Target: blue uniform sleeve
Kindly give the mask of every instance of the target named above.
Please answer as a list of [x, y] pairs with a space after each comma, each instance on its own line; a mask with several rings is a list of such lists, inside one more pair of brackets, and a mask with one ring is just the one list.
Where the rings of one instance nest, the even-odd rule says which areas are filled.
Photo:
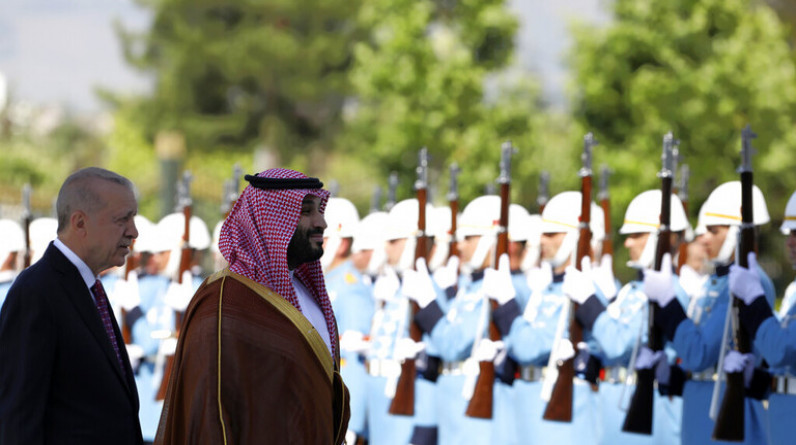
[[597, 340], [604, 355], [604, 358], [610, 361], [617, 359], [628, 354], [636, 343], [641, 332], [641, 327], [643, 319], [645, 304], [631, 304], [623, 308], [623, 312], [621, 318], [614, 318], [606, 311], [601, 312], [595, 320], [591, 329], [592, 336]]
[[509, 355], [521, 365], [538, 364], [547, 359], [554, 341], [556, 324], [549, 325], [545, 324], [535, 326], [523, 317], [518, 317], [511, 323], [511, 328], [508, 335]]
[[471, 349], [474, 342], [479, 324], [483, 324], [485, 332], [487, 323], [479, 323], [482, 316], [483, 299], [479, 298], [475, 300], [464, 300], [457, 298], [445, 317], [441, 317], [430, 331], [430, 339], [442, 359], [446, 361], [456, 361], [463, 360], [470, 356]]
[[[674, 300], [656, 314], [666, 317], [672, 320], [681, 320], [676, 325], [672, 343], [678, 354], [682, 359], [682, 368], [692, 371], [701, 371], [717, 363], [723, 334], [724, 320], [727, 311], [728, 297], [719, 299], [700, 325], [696, 325], [692, 320], [685, 318], [685, 314], [679, 301]], [[664, 332], [671, 332], [672, 323], [663, 324]]]
[[[754, 344], [768, 363], [773, 367], [796, 366], [796, 324], [790, 323], [783, 327], [774, 316], [768, 316], [760, 322], [754, 340]], [[759, 300], [752, 304], [753, 307], [759, 301], [765, 303]]]

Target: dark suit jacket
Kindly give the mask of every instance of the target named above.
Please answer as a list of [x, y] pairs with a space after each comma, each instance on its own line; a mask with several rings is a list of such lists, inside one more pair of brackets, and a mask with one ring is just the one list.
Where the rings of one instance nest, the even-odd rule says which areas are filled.
[[[50, 244], [42, 258], [19, 275], [10, 290], [0, 315], [0, 445], [31, 444], [98, 444], [107, 445], [142, 444], [142, 438], [138, 415], [139, 403], [133, 374], [123, 342], [118, 341], [125, 369], [123, 374], [92, 297], [77, 269], [54, 245]], [[122, 338], [115, 320], [113, 326], [118, 339]]]

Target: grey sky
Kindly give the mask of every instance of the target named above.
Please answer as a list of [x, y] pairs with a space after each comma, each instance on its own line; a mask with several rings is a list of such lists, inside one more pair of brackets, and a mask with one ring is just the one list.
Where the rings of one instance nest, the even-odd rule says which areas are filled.
[[[58, 103], [84, 111], [95, 111], [101, 107], [94, 93], [95, 86], [101, 85], [119, 91], [141, 91], [147, 89], [147, 78], [126, 65], [121, 54], [120, 45], [113, 29], [113, 20], [120, 20], [128, 28], [145, 29], [149, 21], [148, 13], [136, 6], [132, 0], [3, 0], [3, 6], [0, 10], [0, 71], [7, 77], [13, 98], [41, 104]], [[541, 74], [546, 95], [550, 101], [559, 103], [563, 100], [566, 72], [562, 59], [569, 42], [566, 30], [567, 21], [572, 17], [599, 23], [608, 21], [602, 5], [605, 0], [509, 0], [510, 7], [518, 13], [522, 26], [518, 41], [518, 61], [522, 67]]]

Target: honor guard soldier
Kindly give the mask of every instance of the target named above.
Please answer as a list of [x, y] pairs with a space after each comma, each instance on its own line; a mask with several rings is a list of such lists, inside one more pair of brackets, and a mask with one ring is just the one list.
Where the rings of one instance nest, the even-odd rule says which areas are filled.
[[[796, 314], [794, 303], [796, 291], [796, 281], [792, 282], [786, 289], [780, 308], [776, 315], [772, 312], [772, 308], [766, 298], [762, 298], [766, 291], [759, 284], [757, 261], [752, 253], [749, 259], [749, 268], [732, 265], [729, 274], [730, 292], [741, 301], [740, 319], [760, 353], [771, 367], [770, 371], [774, 374], [773, 392], [768, 399], [768, 412], [770, 423], [770, 443], [774, 444], [791, 442], [793, 434], [789, 423], [796, 406], [796, 325], [792, 322]], [[781, 231], [786, 236], [785, 243], [787, 253], [792, 264], [796, 270], [796, 192], [787, 203]]]
[[[368, 355], [367, 368], [369, 375], [367, 389], [367, 423], [370, 427], [369, 442], [376, 445], [387, 444], [403, 445], [410, 442], [415, 424], [414, 415], [392, 415], [389, 411], [401, 371], [401, 361], [415, 359], [423, 345], [414, 342], [408, 336], [409, 325], [412, 321], [409, 314], [409, 300], [403, 297], [400, 277], [413, 267], [418, 226], [419, 205], [415, 198], [397, 202], [389, 212], [384, 232], [386, 263], [383, 274], [376, 279], [373, 290], [376, 307], [370, 335], [371, 345]], [[421, 401], [420, 391], [415, 392], [416, 403]], [[430, 204], [426, 211], [429, 215], [431, 208]]]
[[326, 287], [337, 322], [340, 335], [341, 361], [341, 374], [349, 389], [351, 415], [348, 426], [347, 441], [353, 444], [358, 440], [363, 441], [367, 439], [366, 411], [366, 383], [365, 355], [368, 345], [366, 338], [369, 334], [374, 308], [371, 287], [363, 282], [362, 275], [351, 262], [351, 253], [354, 235], [359, 223], [359, 216], [356, 207], [348, 199], [337, 197], [329, 197], [324, 214], [327, 225], [324, 234], [324, 251], [320, 261], [325, 273]]
[[2, 306], [8, 291], [12, 284], [14, 279], [18, 273], [19, 253], [25, 251], [25, 235], [23, 229], [17, 222], [7, 219], [0, 219], [0, 310], [2, 310]]
[[[728, 273], [734, 257], [741, 218], [741, 182], [733, 181], [719, 186], [711, 193], [700, 211], [699, 225], [704, 225], [707, 231], [701, 241], [715, 267], [715, 271], [710, 277], [696, 298], [692, 298], [686, 309], [676, 298], [671, 269], [662, 268], [660, 272], [648, 271], [644, 277], [644, 289], [650, 300], [658, 303], [661, 309], [656, 312], [656, 322], [661, 328], [664, 335], [673, 345], [684, 369], [691, 372], [691, 377], [685, 384], [683, 395], [682, 444], [726, 443], [717, 441], [710, 442], [715, 422], [710, 418], [711, 401], [719, 358], [722, 350], [723, 332], [730, 302]], [[760, 401], [747, 398], [745, 402], [745, 444], [768, 443], [767, 415]], [[753, 203], [754, 225], [759, 226], [770, 221], [762, 192], [754, 185], [752, 196]], [[759, 280], [769, 302], [773, 302], [774, 292], [771, 281], [762, 270], [758, 268]]]
[[383, 270], [384, 265], [386, 261], [386, 255], [384, 247], [384, 236], [383, 232], [387, 224], [388, 216], [386, 212], [379, 211], [368, 214], [361, 220], [356, 231], [353, 242], [351, 259], [354, 266], [361, 274], [365, 283], [372, 287], [376, 278]]
[[[619, 234], [626, 236], [624, 245], [628, 250], [628, 266], [637, 270], [638, 277], [621, 288], [616, 298], [606, 308], [597, 297], [583, 294], [570, 296], [582, 299], [576, 317], [599, 343], [602, 354], [604, 370], [599, 392], [605, 443], [650, 444], [679, 444], [680, 432], [682, 402], [679, 397], [675, 398], [655, 394], [653, 436], [622, 432], [626, 406], [635, 386], [626, 385], [628, 374], [632, 372], [630, 360], [639, 342], [646, 345], [647, 298], [643, 290], [643, 273], [653, 267], [661, 218], [661, 190], [649, 190], [638, 195], [629, 203]], [[671, 241], [669, 253], [676, 252], [689, 225], [682, 205], [677, 195], [671, 195]], [[661, 354], [655, 358], [664, 362], [660, 364], [661, 371], [677, 373], [668, 366], [675, 361], [675, 351], [669, 347], [665, 356]], [[681, 290], [677, 295], [681, 304], [687, 305], [688, 298]], [[679, 372], [679, 385], [681, 389], [684, 375]], [[666, 382], [659, 379], [658, 384], [661, 389]]]
[[[571, 345], [565, 332], [569, 321], [567, 315], [569, 301], [562, 288], [565, 278], [565, 271], [570, 264], [578, 242], [578, 228], [581, 205], [581, 192], [563, 192], [553, 197], [546, 205], [542, 214], [542, 228], [541, 251], [542, 261], [549, 264], [553, 274], [545, 287], [539, 288], [535, 283], [529, 283], [534, 291], [524, 309], [514, 298], [497, 299], [500, 306], [494, 313], [496, 323], [508, 345], [509, 356], [520, 364], [520, 378], [514, 382], [518, 436], [531, 443], [547, 443], [555, 440], [565, 443], [599, 443], [601, 434], [599, 424], [598, 401], [589, 381], [596, 382], [599, 368], [594, 366], [586, 372], [588, 363], [595, 363], [595, 358], [587, 359], [590, 350], [596, 352], [596, 345]], [[583, 367], [574, 386], [572, 423], [542, 420], [545, 404], [542, 399], [543, 371], [545, 365], [573, 357], [576, 348], [583, 348]], [[598, 296], [605, 303], [604, 297], [595, 289]], [[592, 211], [597, 206], [592, 203]], [[594, 287], [589, 278], [589, 285]]]
[[56, 219], [51, 217], [41, 217], [31, 221], [29, 229], [31, 256], [31, 265], [40, 259], [50, 242], [56, 238], [57, 234], [57, 229], [58, 223]]

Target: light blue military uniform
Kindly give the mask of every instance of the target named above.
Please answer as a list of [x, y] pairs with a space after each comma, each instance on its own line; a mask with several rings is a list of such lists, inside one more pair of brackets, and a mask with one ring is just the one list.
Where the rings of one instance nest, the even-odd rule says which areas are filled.
[[[329, 295], [341, 335], [348, 331], [358, 332], [365, 336], [370, 335], [371, 323], [375, 309], [372, 293], [372, 287], [364, 283], [361, 274], [353, 265], [351, 261], [345, 261], [327, 273], [325, 278], [327, 291]], [[351, 415], [348, 428], [359, 436], [367, 438], [366, 409], [367, 392], [366, 394], [367, 376], [364, 356], [361, 352], [341, 350], [341, 374], [349, 390]]]
[[[721, 441], [710, 441], [715, 422], [709, 418], [710, 403], [714, 385], [713, 376], [719, 356], [727, 307], [730, 302], [728, 280], [728, 266], [718, 267], [705, 284], [702, 293], [692, 300], [688, 307], [687, 317], [681, 305], [672, 302], [655, 314], [664, 332], [671, 339], [675, 349], [682, 360], [681, 367], [692, 372], [692, 378], [686, 382], [683, 394], [683, 405], [682, 444], [728, 443]], [[745, 444], [768, 443], [769, 433], [767, 414], [760, 401], [745, 398]], [[759, 269], [762, 284], [769, 302], [773, 302], [774, 294], [773, 285], [765, 273]]]
[[[579, 309], [577, 318], [589, 320], [585, 324], [599, 344], [602, 356], [605, 376], [599, 387], [600, 408], [603, 422], [603, 441], [607, 444], [619, 443], [636, 444], [679, 444], [682, 406], [682, 399], [678, 397], [661, 396], [657, 390], [654, 394], [653, 421], [653, 432], [651, 436], [623, 432], [622, 428], [630, 401], [635, 389], [635, 385], [625, 385], [625, 377], [633, 370], [629, 363], [633, 349], [640, 336], [642, 344], [646, 344], [648, 331], [646, 323], [648, 316], [647, 296], [643, 293], [643, 281], [635, 280], [622, 287], [616, 297], [603, 312], [595, 297], [590, 297]], [[678, 299], [683, 305], [687, 305], [688, 297], [680, 287], [676, 286]], [[676, 353], [667, 343], [666, 352], [670, 364], [674, 363]], [[594, 312], [581, 318], [581, 311]]]
[[159, 275], [144, 275], [138, 279], [139, 291], [141, 301], [138, 308], [140, 316], [132, 323], [132, 341], [143, 349], [144, 357], [139, 367], [134, 370], [140, 405], [139, 416], [144, 440], [153, 441], [156, 434], [162, 408], [164, 402], [155, 400], [161, 382], [164, 370], [156, 366], [157, 354], [161, 341], [157, 336], [153, 337], [153, 334], [170, 332], [174, 331], [174, 321], [173, 310], [165, 304], [164, 299], [171, 282], [169, 278]]
[[483, 294], [480, 290], [483, 282], [483, 273], [478, 273], [475, 278], [468, 275], [461, 276], [458, 285], [459, 290], [455, 298], [447, 302], [447, 312], [440, 305], [440, 297], [418, 313], [418, 321], [422, 329], [429, 334], [429, 345], [442, 358], [443, 370], [436, 383], [436, 412], [439, 429], [439, 445], [491, 443], [492, 425], [491, 420], [467, 417], [465, 413], [469, 404], [469, 398], [464, 397], [463, 392], [466, 382], [474, 382], [477, 377], [477, 362], [473, 362], [476, 372], [467, 375], [464, 362], [471, 357], [480, 317], [482, 324], [481, 336], [487, 333], [488, 320], [482, 312], [485, 300]]
[[367, 419], [369, 443], [373, 445], [405, 445], [409, 443], [414, 427], [414, 416], [401, 416], [388, 414], [392, 398], [389, 394], [397, 382], [400, 372], [400, 363], [395, 357], [395, 345], [398, 340], [408, 336], [409, 322], [408, 316], [409, 310], [408, 299], [401, 297], [400, 289], [380, 307], [377, 301], [370, 335], [371, 347], [368, 353], [367, 369], [368, 373], [366, 392], [367, 392]]
[[[542, 384], [542, 370], [547, 364], [561, 312], [571, 302], [562, 291], [564, 274], [557, 274], [544, 290], [532, 293], [523, 312], [517, 301], [510, 301], [495, 311], [496, 322], [504, 336], [510, 355], [521, 367], [520, 378], [514, 382], [514, 389], [517, 436], [526, 443], [576, 443], [581, 444], [600, 443], [602, 432], [599, 409], [599, 401], [590, 384], [577, 378], [573, 385], [573, 419], [571, 423], [542, 420], [546, 404], [541, 398]], [[600, 352], [595, 342], [584, 331], [584, 340], [589, 346], [589, 352], [594, 356]], [[598, 289], [597, 296], [605, 305], [605, 300]], [[568, 338], [568, 332], [566, 328], [563, 338]]]
[[768, 412], [770, 424], [770, 444], [789, 443], [793, 441], [793, 431], [791, 423], [793, 419], [793, 414], [796, 410], [796, 323], [793, 323], [796, 314], [796, 281], [788, 285], [776, 317], [772, 316], [767, 319], [759, 326], [754, 342], [755, 346], [772, 367], [769, 371], [775, 376], [774, 390], [768, 399]]

